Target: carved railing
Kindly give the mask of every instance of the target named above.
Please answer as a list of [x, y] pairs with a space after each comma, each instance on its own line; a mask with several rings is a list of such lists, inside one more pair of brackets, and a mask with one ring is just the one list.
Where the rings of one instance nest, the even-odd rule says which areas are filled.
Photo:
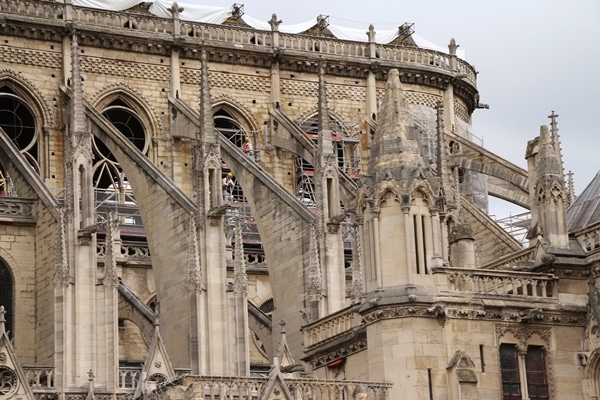
[[[145, 244], [140, 244], [136, 242], [122, 242], [120, 252], [120, 260], [137, 261], [145, 261], [149, 260], [150, 256], [149, 247]], [[97, 257], [104, 257], [106, 254], [106, 241], [97, 241]]]
[[[273, 44], [273, 32], [244, 27], [239, 27], [192, 22], [122, 11], [117, 12], [83, 7], [72, 7], [72, 20], [88, 27], [100, 27], [104, 30], [108, 28], [115, 32], [120, 29], [129, 31], [137, 36], [149, 33], [171, 35], [178, 30], [173, 29], [178, 22], [180, 35], [205, 41], [223, 42], [235, 46], [252, 46], [258, 48], [270, 48]], [[450, 55], [440, 52], [426, 49], [394, 45], [378, 44], [375, 49], [378, 59], [441, 69], [451, 74], [461, 74], [474, 85], [476, 81], [476, 71], [471, 65], [459, 58], [452, 66]], [[279, 48], [295, 51], [362, 58], [368, 61], [370, 43], [322, 37], [312, 35], [279, 33]], [[26, 0], [0, 0], [0, 11], [9, 14], [59, 20], [68, 18], [67, 5], [55, 2]]]
[[576, 238], [581, 247], [586, 254], [594, 252], [600, 249], [600, 227], [595, 229], [587, 230], [577, 235]]
[[[392, 384], [379, 382], [348, 381], [336, 380], [321, 380], [306, 378], [286, 378], [286, 382], [294, 400], [316, 399], [325, 400], [351, 399], [356, 388], [360, 386], [368, 399], [379, 400], [387, 399], [389, 389]], [[193, 398], [198, 400], [219, 399], [254, 400], [264, 398], [268, 383], [268, 377], [261, 378], [197, 377], [187, 376], [185, 385], [190, 384], [186, 392], [192, 394]], [[168, 392], [168, 387], [159, 388], [155, 392]], [[281, 392], [279, 396], [285, 396]]]
[[272, 42], [272, 33], [267, 31], [261, 31], [247, 28], [205, 24], [187, 21], [181, 21], [180, 25], [182, 35], [196, 38], [204, 40], [209, 40], [226, 42], [239, 45], [249, 45], [263, 47], [270, 47]]
[[30, 387], [35, 390], [38, 389], [55, 389], [54, 380], [54, 367], [25, 366], [24, 367], [25, 377], [28, 382]]
[[118, 385], [119, 389], [123, 390], [132, 391], [136, 389], [142, 373], [142, 368], [130, 367], [119, 367], [119, 376]]
[[50, 19], [62, 19], [64, 14], [64, 5], [60, 3], [56, 2], [12, 0], [0, 0], [0, 11], [4, 13], [18, 14], [26, 16], [39, 17]]
[[35, 217], [33, 213], [35, 202], [34, 200], [26, 199], [15, 197], [10, 197], [0, 196], [0, 219], [4, 219], [17, 220], [25, 222], [35, 222]]
[[303, 341], [306, 348], [309, 348], [314, 345], [328, 340], [337, 336], [351, 331], [361, 325], [361, 320], [360, 315], [347, 308], [331, 315], [309, 324], [303, 327]]
[[551, 274], [508, 271], [479, 270], [452, 268], [445, 269], [447, 275], [448, 287], [448, 292], [463, 292], [494, 296], [503, 295], [525, 298], [558, 298], [557, 290], [558, 278]]
[[345, 41], [333, 38], [324, 38], [306, 35], [281, 34], [279, 44], [281, 48], [299, 51], [307, 51], [319, 53], [344, 56], [365, 57], [369, 57], [369, 48], [367, 43], [350, 41]]
[[73, 21], [88, 25], [96, 25], [104, 27], [132, 29], [131, 30], [137, 32], [158, 33], [169, 34], [173, 32], [173, 24], [172, 20], [157, 17], [149, 15], [143, 15], [124, 12], [113, 12], [96, 9], [77, 7], [73, 7]]

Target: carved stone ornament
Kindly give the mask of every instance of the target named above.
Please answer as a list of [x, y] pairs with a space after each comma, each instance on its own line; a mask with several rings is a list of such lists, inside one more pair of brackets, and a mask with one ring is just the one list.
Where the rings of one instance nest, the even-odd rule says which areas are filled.
[[16, 372], [6, 366], [0, 366], [0, 398], [10, 398], [17, 390], [19, 386], [17, 377]]
[[529, 339], [536, 333], [546, 344], [549, 348], [550, 343], [551, 333], [550, 329], [533, 329], [525, 327], [511, 326], [498, 326], [496, 330], [497, 335], [499, 339], [507, 333], [511, 333], [520, 343], [520, 345], [524, 347], [527, 343]]

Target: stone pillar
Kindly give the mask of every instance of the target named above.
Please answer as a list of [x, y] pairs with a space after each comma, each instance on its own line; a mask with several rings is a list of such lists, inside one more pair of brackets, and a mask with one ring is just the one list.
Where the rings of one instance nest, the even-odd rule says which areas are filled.
[[440, 232], [440, 223], [439, 210], [435, 207], [430, 209], [431, 216], [430, 220], [432, 231], [433, 244], [432, 253], [432, 262], [431, 267], [443, 267], [443, 262], [442, 255], [440, 247], [443, 246], [442, 238]]
[[381, 253], [379, 245], [380, 241], [379, 222], [379, 215], [380, 209], [377, 207], [373, 207], [371, 211], [373, 216], [372, 220], [373, 222], [373, 246], [371, 250], [374, 255], [375, 267], [375, 273], [377, 285], [377, 289], [381, 289], [383, 286], [382, 274], [381, 265]]
[[180, 98], [181, 89], [180, 72], [180, 56], [179, 49], [173, 49], [171, 52], [171, 96], [176, 98]]
[[407, 280], [408, 284], [413, 282], [413, 275], [412, 256], [413, 250], [411, 245], [412, 229], [409, 212], [411, 207], [405, 204], [402, 208], [404, 219], [404, 226], [405, 248], [406, 258]]
[[451, 238], [450, 245], [451, 264], [453, 267], [464, 268], [475, 268], [476, 266], [474, 239], [471, 227], [467, 224], [461, 224], [456, 226]]

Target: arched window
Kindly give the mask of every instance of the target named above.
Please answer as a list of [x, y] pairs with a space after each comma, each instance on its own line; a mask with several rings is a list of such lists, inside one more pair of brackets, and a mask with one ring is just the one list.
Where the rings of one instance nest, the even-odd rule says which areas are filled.
[[12, 275], [9, 269], [5, 263], [0, 259], [0, 306], [4, 306], [6, 313], [5, 317], [6, 321], [5, 324], [5, 328], [8, 333], [11, 337], [14, 336], [12, 331], [13, 327], [13, 282]]
[[[125, 137], [139, 149], [143, 153], [147, 155], [149, 144], [144, 126], [134, 110], [123, 100], [117, 99], [108, 105], [103, 111], [103, 116], [107, 118], [121, 133]], [[119, 192], [125, 192], [129, 189], [124, 175], [120, 166], [115, 158], [104, 144], [96, 138], [94, 138], [94, 154], [97, 161], [94, 166], [94, 187], [97, 189], [110, 189]]]
[[[0, 127], [32, 166], [39, 173], [40, 171], [38, 149], [39, 145], [38, 140], [38, 134], [34, 114], [22, 97], [8, 86], [2, 86], [0, 89]], [[7, 196], [16, 196], [17, 194], [4, 165], [0, 164], [0, 195]]]

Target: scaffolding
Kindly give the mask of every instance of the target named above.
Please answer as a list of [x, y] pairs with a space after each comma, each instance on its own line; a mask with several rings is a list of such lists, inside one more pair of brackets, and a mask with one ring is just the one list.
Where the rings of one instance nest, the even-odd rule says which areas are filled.
[[514, 215], [510, 215], [507, 217], [499, 219], [496, 219], [496, 221], [500, 226], [520, 243], [524, 245], [527, 241], [527, 235], [531, 222], [531, 213], [529, 212]]

